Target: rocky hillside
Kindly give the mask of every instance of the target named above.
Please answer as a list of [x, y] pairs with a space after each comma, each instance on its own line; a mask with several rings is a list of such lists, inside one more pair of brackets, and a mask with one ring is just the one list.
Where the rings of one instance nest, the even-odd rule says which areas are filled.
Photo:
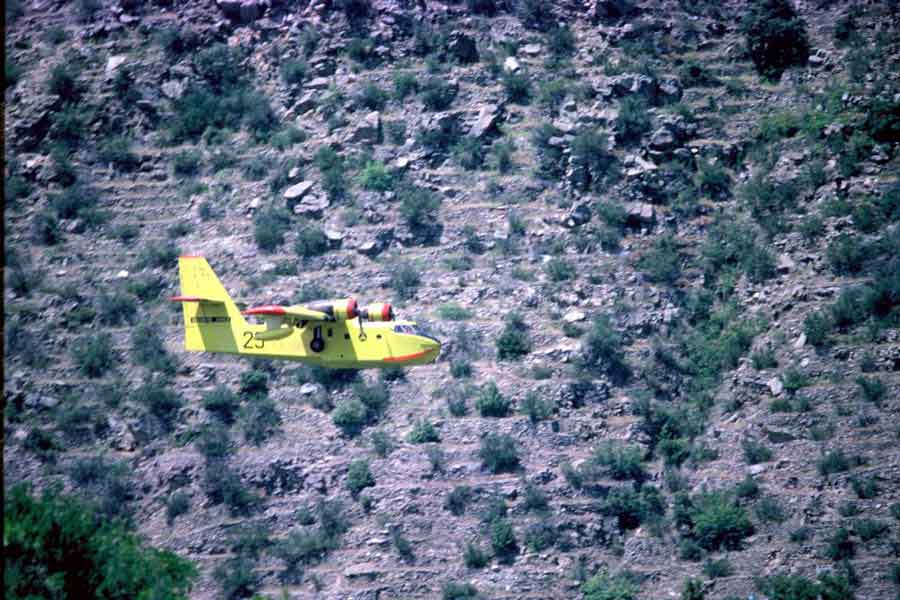
[[[614, 0], [549, 3], [538, 0], [361, 0], [172, 2], [20, 0], [7, 3], [5, 117], [4, 486], [57, 484], [199, 566], [191, 597], [380, 598], [831, 598], [884, 599], [900, 595], [900, 40], [897, 2]], [[329, 371], [293, 364], [184, 353], [180, 309], [164, 300], [177, 291], [177, 255], [204, 254], [236, 300], [256, 304], [348, 296], [394, 302], [400, 316], [418, 321], [445, 342], [439, 362], [405, 371]]]

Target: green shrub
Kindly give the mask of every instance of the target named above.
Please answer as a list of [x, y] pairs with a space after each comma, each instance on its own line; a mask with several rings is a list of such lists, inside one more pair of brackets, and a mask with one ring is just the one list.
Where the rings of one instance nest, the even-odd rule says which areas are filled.
[[477, 170], [483, 167], [485, 160], [486, 154], [483, 143], [480, 139], [468, 136], [462, 136], [452, 149], [452, 153], [459, 164], [466, 170]]
[[553, 547], [556, 543], [559, 537], [557, 530], [551, 523], [544, 521], [533, 524], [527, 527], [525, 533], [525, 544], [534, 552], [542, 552]]
[[240, 403], [240, 398], [227, 387], [223, 385], [219, 385], [213, 390], [203, 395], [201, 402], [204, 409], [208, 411], [218, 419], [227, 424], [233, 423], [239, 409]]
[[420, 86], [421, 96], [426, 109], [432, 111], [443, 111], [449, 108], [455, 98], [457, 91], [457, 87], [443, 78], [435, 77], [431, 77], [424, 81]]
[[746, 438], [742, 443], [744, 458], [746, 463], [752, 465], [770, 461], [772, 458], [772, 451], [764, 445], [758, 442]]
[[136, 154], [132, 151], [132, 140], [124, 136], [119, 136], [112, 138], [102, 145], [98, 153], [98, 157], [102, 162], [110, 163], [120, 170], [127, 171], [134, 171], [140, 164], [140, 160]]
[[781, 503], [778, 499], [770, 496], [767, 496], [760, 499], [756, 504], [754, 508], [754, 512], [759, 519], [764, 522], [768, 521], [781, 523], [787, 518]]
[[385, 121], [383, 124], [384, 129], [388, 141], [396, 145], [401, 145], [405, 143], [406, 139], [407, 127], [404, 121], [397, 120], [395, 121]]
[[414, 297], [421, 282], [420, 274], [417, 268], [413, 265], [409, 263], [402, 263], [394, 267], [391, 274], [390, 284], [400, 298], [406, 300], [410, 299]]
[[467, 568], [478, 569], [484, 568], [489, 563], [489, 557], [485, 551], [480, 546], [468, 541], [463, 553], [464, 563]]
[[375, 486], [375, 480], [370, 470], [368, 461], [364, 459], [356, 459], [349, 464], [346, 482], [346, 487], [355, 498], [364, 488]]
[[5, 590], [8, 597], [59, 597], [61, 593], [68, 597], [101, 597], [113, 589], [124, 597], [145, 597], [187, 598], [198, 572], [193, 564], [173, 553], [147, 546], [124, 521], [107, 521], [88, 506], [53, 489], [45, 491], [41, 497], [33, 497], [28, 486], [16, 485], [7, 494], [4, 503], [4, 515], [8, 522], [4, 534], [4, 550], [6, 565]]
[[829, 335], [833, 325], [832, 319], [824, 312], [819, 311], [810, 313], [805, 317], [803, 330], [807, 341], [816, 348], [820, 348], [826, 345], [829, 340]]
[[843, 527], [836, 530], [828, 540], [828, 545], [825, 551], [826, 558], [836, 561], [852, 558], [855, 553], [855, 543], [850, 538], [850, 531]]
[[280, 414], [274, 401], [267, 396], [254, 397], [240, 409], [240, 418], [245, 440], [256, 446], [260, 446], [263, 442], [276, 433], [282, 422]]
[[345, 435], [352, 437], [359, 434], [368, 422], [368, 411], [364, 404], [355, 398], [340, 400], [335, 407], [332, 415], [332, 419], [335, 425], [339, 427]]
[[550, 111], [551, 115], [556, 115], [566, 96], [570, 93], [571, 89], [570, 83], [564, 79], [555, 79], [539, 83], [538, 100], [541, 105]]
[[455, 303], [447, 303], [438, 307], [437, 313], [440, 318], [444, 320], [457, 321], [462, 321], [470, 319], [473, 315], [473, 312]]
[[511, 312], [506, 316], [504, 328], [500, 335], [496, 338], [496, 344], [499, 361], [508, 359], [515, 360], [531, 352], [533, 345], [529, 335], [527, 326], [521, 316], [516, 312]]
[[600, 508], [604, 515], [617, 517], [619, 529], [625, 530], [637, 528], [642, 522], [659, 517], [665, 513], [666, 505], [656, 487], [644, 485], [639, 492], [632, 487], [621, 486], [612, 488], [602, 502]]
[[64, 447], [51, 432], [41, 428], [32, 428], [23, 441], [23, 449], [36, 455], [40, 461], [54, 462], [57, 455]]
[[466, 485], [457, 485], [447, 496], [444, 506], [449, 512], [455, 516], [461, 516], [465, 511], [466, 507], [472, 498], [472, 491], [470, 487]]
[[305, 80], [309, 68], [307, 63], [303, 60], [291, 60], [281, 64], [279, 71], [282, 78], [289, 85], [301, 84]]
[[858, 498], [863, 499], [870, 499], [875, 497], [879, 494], [879, 489], [876, 480], [872, 478], [863, 479], [861, 478], [854, 477], [850, 479], [851, 486]]
[[537, 172], [542, 178], [554, 180], [562, 177], [565, 173], [565, 156], [561, 147], [556, 144], [551, 144], [551, 140], [561, 136], [562, 132], [550, 123], [544, 122], [539, 125], [532, 132], [532, 141], [537, 150], [538, 166]]
[[284, 242], [284, 236], [290, 226], [290, 221], [287, 214], [277, 209], [270, 207], [259, 212], [254, 219], [254, 236], [258, 247], [265, 252], [272, 252]]
[[441, 595], [442, 600], [475, 600], [479, 597], [477, 589], [470, 583], [448, 582], [442, 586]]
[[135, 403], [146, 408], [150, 414], [157, 418], [166, 431], [173, 429], [175, 420], [183, 404], [183, 399], [162, 380], [158, 378], [148, 379], [131, 394]]
[[632, 577], [626, 574], [619, 574], [612, 577], [605, 572], [601, 572], [587, 580], [581, 587], [585, 600], [636, 600], [639, 592], [639, 587]]
[[719, 163], [710, 162], [702, 160], [698, 162], [698, 170], [694, 180], [695, 183], [700, 192], [716, 200], [727, 198], [730, 194], [731, 178], [723, 165]]
[[618, 175], [616, 158], [608, 149], [605, 135], [595, 129], [582, 131], [576, 134], [572, 141], [570, 149], [571, 154], [570, 163], [572, 174], [570, 180], [575, 188], [581, 191], [601, 191], [603, 185], [614, 182]]
[[742, 201], [750, 210], [751, 216], [767, 231], [773, 234], [787, 229], [787, 222], [783, 215], [795, 209], [800, 191], [797, 184], [792, 181], [781, 183], [771, 181], [769, 173], [761, 172], [754, 175], [750, 181], [740, 188], [739, 196]]
[[638, 484], [647, 478], [647, 473], [642, 466], [643, 452], [638, 446], [627, 446], [612, 442], [607, 442], [595, 448], [590, 459], [586, 462], [582, 470], [585, 474], [602, 466], [608, 476], [617, 480], [633, 480]]
[[859, 387], [862, 398], [879, 406], [881, 402], [885, 397], [887, 393], [887, 387], [882, 380], [875, 378], [870, 378], [859, 376], [854, 381]]
[[73, 356], [81, 375], [86, 377], [93, 378], [101, 377], [114, 366], [113, 364], [117, 357], [112, 345], [112, 337], [108, 334], [100, 334], [83, 336], [76, 341], [73, 348]]
[[505, 417], [509, 412], [511, 404], [510, 400], [503, 396], [499, 391], [494, 381], [488, 381], [481, 389], [475, 403], [476, 408], [482, 417]]
[[880, 537], [889, 530], [888, 524], [883, 522], [872, 519], [861, 519], [854, 522], [853, 528], [855, 532], [860, 538], [862, 542], [866, 543]]
[[397, 99], [402, 100], [408, 96], [417, 92], [419, 88], [418, 80], [413, 72], [407, 71], [398, 71], [393, 74], [393, 79], [395, 95]]
[[519, 407], [519, 411], [524, 415], [528, 417], [531, 422], [535, 423], [548, 418], [553, 414], [554, 408], [552, 401], [546, 400], [539, 397], [537, 393], [533, 392], [529, 392], [522, 400]]
[[627, 364], [622, 349], [623, 342], [619, 333], [615, 330], [609, 317], [605, 315], [599, 315], [593, 319], [592, 327], [583, 343], [580, 363], [583, 368], [591, 370], [595, 369], [605, 373], [617, 381], [627, 380], [630, 375], [631, 369]]
[[826, 476], [832, 474], [849, 471], [851, 465], [851, 461], [840, 448], [823, 454], [817, 463], [817, 469], [820, 475]]
[[681, 275], [681, 256], [675, 238], [669, 234], [656, 239], [651, 249], [644, 254], [638, 262], [638, 267], [646, 273], [651, 281], [669, 285], [673, 285]]
[[689, 512], [692, 523], [692, 532], [699, 544], [707, 550], [717, 550], [722, 547], [729, 549], [735, 549], [739, 547], [742, 539], [753, 534], [753, 527], [744, 508], [735, 503], [728, 493], [720, 491], [703, 493], [692, 499], [693, 509]]
[[518, 552], [518, 545], [512, 525], [505, 519], [495, 519], [491, 525], [491, 543], [494, 554], [501, 562], [510, 562]]
[[646, 103], [643, 99], [636, 96], [627, 96], [621, 100], [616, 125], [617, 137], [623, 144], [634, 144], [639, 142], [643, 135], [649, 131], [652, 123], [648, 112]]
[[544, 265], [544, 269], [551, 282], [560, 282], [567, 281], [576, 277], [576, 268], [568, 261], [557, 257], [553, 257]]
[[364, 189], [382, 192], [394, 189], [396, 176], [388, 170], [384, 163], [380, 161], [368, 161], [363, 169], [356, 178], [356, 182]]
[[515, 104], [526, 105], [530, 102], [532, 95], [532, 89], [529, 75], [526, 71], [516, 72], [506, 71], [503, 76], [502, 83], [509, 102]]
[[440, 197], [431, 191], [414, 185], [409, 185], [400, 190], [398, 194], [401, 203], [400, 208], [400, 213], [413, 233], [430, 239], [433, 234], [433, 225], [437, 222], [441, 201]]
[[183, 176], [190, 177], [198, 174], [201, 166], [202, 156], [197, 150], [184, 150], [174, 155], [173, 162], [173, 168], [175, 176]]
[[417, 420], [407, 438], [410, 443], [418, 444], [427, 443], [438, 442], [441, 440], [437, 430], [431, 422], [427, 420]]
[[167, 524], [171, 527], [177, 517], [189, 512], [191, 503], [189, 494], [184, 491], [176, 491], [167, 498], [166, 503], [166, 514]]
[[59, 96], [65, 103], [74, 103], [79, 101], [84, 91], [84, 87], [83, 83], [79, 81], [81, 74], [81, 69], [77, 63], [69, 62], [64, 62], [57, 65], [51, 69], [48, 81], [48, 90], [50, 94]]
[[298, 256], [305, 258], [323, 255], [328, 251], [328, 240], [323, 230], [313, 226], [307, 226], [300, 230], [296, 239], [294, 248]]
[[160, 329], [156, 323], [146, 322], [137, 326], [133, 331], [131, 336], [132, 350], [131, 354], [135, 364], [143, 366], [151, 371], [163, 373], [169, 375], [174, 375], [177, 365], [175, 359], [169, 354], [164, 345], [163, 340], [159, 333]]
[[727, 558], [721, 558], [723, 559], [715, 560], [709, 559], [704, 563], [703, 570], [704, 574], [711, 579], [730, 577], [734, 572], [734, 568]]
[[479, 453], [483, 466], [492, 473], [513, 472], [519, 467], [520, 461], [519, 455], [514, 441], [509, 435], [503, 434], [489, 433], [482, 438]]
[[840, 275], [852, 275], [860, 272], [869, 258], [869, 250], [857, 236], [853, 236], [846, 233], [842, 233], [830, 243], [826, 251], [826, 256], [833, 271]]
[[388, 99], [388, 94], [382, 89], [372, 82], [368, 82], [363, 87], [356, 99], [359, 104], [368, 110], [379, 111], [383, 109]]
[[207, 461], [221, 459], [226, 457], [234, 451], [227, 427], [218, 422], [214, 422], [202, 428], [199, 433], [196, 439], [196, 448], [203, 454]]
[[383, 458], [389, 455], [393, 450], [395, 446], [394, 441], [388, 433], [379, 430], [372, 432], [370, 438], [374, 452], [378, 456]]
[[765, 0], [751, 7], [743, 17], [739, 29], [744, 34], [749, 52], [757, 71], [764, 77], [778, 80], [785, 69], [792, 66], [805, 64], [808, 58], [810, 48], [804, 21], [798, 15], [788, 0]]
[[158, 241], [156, 242], [149, 242], [143, 247], [138, 255], [137, 264], [138, 268], [169, 268], [173, 267], [181, 251], [170, 241]]

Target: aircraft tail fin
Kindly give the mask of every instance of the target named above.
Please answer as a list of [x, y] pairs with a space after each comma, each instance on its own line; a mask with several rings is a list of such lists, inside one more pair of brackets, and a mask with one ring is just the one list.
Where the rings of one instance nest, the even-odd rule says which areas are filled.
[[178, 259], [180, 283], [180, 295], [170, 298], [171, 302], [182, 302], [185, 332], [185, 349], [191, 351], [240, 353], [239, 339], [242, 331], [247, 329], [246, 321], [205, 258], [198, 256], [182, 256]]

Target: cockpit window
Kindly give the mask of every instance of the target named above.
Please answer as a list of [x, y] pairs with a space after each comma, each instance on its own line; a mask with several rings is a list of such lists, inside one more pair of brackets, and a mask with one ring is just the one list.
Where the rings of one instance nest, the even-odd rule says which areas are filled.
[[394, 332], [408, 334], [416, 334], [415, 330], [412, 326], [408, 325], [394, 325]]

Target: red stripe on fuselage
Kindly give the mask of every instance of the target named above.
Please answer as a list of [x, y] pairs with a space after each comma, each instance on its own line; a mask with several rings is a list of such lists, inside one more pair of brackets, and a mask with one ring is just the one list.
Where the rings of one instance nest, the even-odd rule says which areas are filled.
[[284, 315], [286, 312], [284, 307], [275, 305], [269, 305], [265, 306], [255, 307], [242, 311], [242, 315]]
[[416, 359], [424, 356], [433, 350], [430, 349], [406, 355], [395, 356], [383, 359], [384, 362], [404, 362]]

